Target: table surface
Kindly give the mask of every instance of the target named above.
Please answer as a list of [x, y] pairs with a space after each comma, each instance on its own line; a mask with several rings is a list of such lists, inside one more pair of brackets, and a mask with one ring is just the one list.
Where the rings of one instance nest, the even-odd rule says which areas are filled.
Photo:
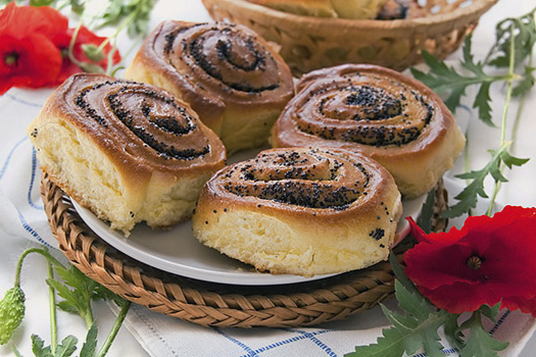
[[[525, 111], [522, 117], [515, 152], [516, 156], [533, 158], [530, 162], [521, 168], [514, 169], [508, 175], [511, 182], [505, 185], [499, 195], [498, 202], [526, 206], [533, 206], [536, 195], [536, 185], [532, 182], [536, 176], [535, 144], [533, 138], [536, 127], [536, 122], [531, 118], [536, 109], [536, 96], [533, 91], [532, 95], [527, 99]], [[41, 273], [33, 275], [27, 271], [46, 272], [46, 267], [40, 258], [29, 257], [26, 269], [24, 288], [28, 298], [26, 319], [22, 330], [15, 337], [18, 346], [22, 346], [21, 351], [26, 357], [31, 354], [27, 338], [30, 332], [48, 337], [48, 322], [47, 290], [44, 285]], [[508, 16], [517, 16], [531, 10], [536, 4], [536, 0], [500, 0], [498, 4], [483, 16], [474, 34], [473, 48], [476, 58], [486, 52], [493, 40], [493, 29], [498, 20]], [[202, 6], [200, 0], [160, 0], [155, 8], [151, 22], [153, 26], [161, 20], [170, 18], [194, 21], [203, 21], [208, 19], [208, 15]], [[474, 168], [480, 167], [490, 158], [486, 150], [498, 144], [499, 130], [485, 126], [475, 119], [468, 128], [470, 164]], [[0, 239], [4, 245], [0, 252], [0, 291], [4, 291], [10, 287], [17, 255], [31, 243], [0, 230]], [[146, 353], [126, 329], [122, 329], [110, 351], [109, 356], [146, 356]], [[59, 322], [59, 330], [78, 336], [84, 336], [84, 329], [78, 318], [62, 313]], [[101, 303], [96, 305], [96, 315], [100, 330], [103, 334], [110, 328], [114, 318], [106, 304]], [[536, 351], [536, 336], [533, 336], [520, 357], [533, 357]], [[500, 105], [502, 98], [495, 99], [494, 116], [496, 123], [500, 114]], [[1, 346], [0, 355], [11, 355], [11, 349]], [[449, 58], [460, 58], [458, 52]]]

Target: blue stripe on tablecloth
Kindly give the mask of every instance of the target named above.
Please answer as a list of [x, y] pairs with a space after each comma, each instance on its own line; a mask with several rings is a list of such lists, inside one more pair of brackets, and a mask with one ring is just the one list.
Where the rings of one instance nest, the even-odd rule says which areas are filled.
[[[272, 349], [278, 347], [295, 342], [309, 338], [308, 336], [302, 335], [298, 335], [293, 337], [289, 338], [276, 342], [270, 344], [259, 348], [254, 350], [255, 353], [259, 354], [261, 353]], [[323, 334], [328, 332], [332, 332], [329, 330], [322, 330], [318, 331], [309, 333], [313, 335], [318, 335]], [[239, 357], [246, 357], [250, 356], [246, 354], [241, 356]]]
[[289, 328], [285, 330], [292, 332], [296, 332], [308, 338], [309, 339], [321, 349], [329, 356], [332, 357], [337, 357], [337, 355], [332, 349], [310, 332], [305, 331], [301, 330]]
[[49, 248], [52, 248], [50, 244], [49, 244], [44, 240], [41, 237], [34, 228], [29, 225], [25, 218], [19, 210], [17, 208], [18, 216], [19, 220], [24, 229], [33, 237], [40, 243], [44, 245]]
[[253, 349], [237, 339], [227, 334], [218, 328], [212, 328], [228, 340], [235, 344], [247, 352], [246, 356], [251, 357], [258, 357], [258, 355]]
[[8, 167], [14, 153], [18, 147], [28, 139], [26, 136], [25, 137], [18, 141], [10, 150], [7, 157], [4, 162], [1, 169], [0, 170], [0, 179], [2, 179]]
[[32, 103], [32, 102], [22, 99], [19, 98], [11, 94], [5, 94], [5, 98], [6, 97], [14, 101], [15, 102], [28, 106], [36, 108], [42, 108], [43, 104]]
[[[31, 171], [30, 182], [29, 187], [27, 193], [27, 201], [30, 207], [34, 208], [38, 210], [43, 210], [43, 205], [33, 202], [32, 197], [32, 192], [36, 177], [37, 169], [37, 161], [35, 149], [32, 146], [32, 156]], [[0, 171], [0, 179], [2, 179], [4, 175], [8, 168], [12, 158], [17, 148], [29, 138], [25, 137], [16, 143], [10, 150], [7, 157], [4, 162]]]
[[[31, 225], [29, 225], [27, 221], [23, 215], [17, 207], [16, 209], [18, 214], [18, 218], [20, 223], [25, 230], [34, 238], [40, 243], [48, 247], [51, 247], [39, 234]], [[14, 145], [10, 150], [7, 157], [4, 162], [0, 171], [0, 179], [2, 179], [6, 171], [17, 148], [29, 138], [25, 137], [14, 144]], [[33, 185], [34, 178], [32, 176], [31, 185]], [[35, 174], [35, 170], [32, 169], [33, 175]], [[31, 191], [31, 186], [29, 190]]]
[[507, 310], [497, 321], [492, 329], [489, 331], [490, 335], [493, 335], [497, 330], [504, 322], [508, 317], [510, 315], [511, 311]]
[[32, 158], [31, 171], [31, 175], [30, 184], [27, 193], [27, 201], [30, 206], [38, 210], [43, 210], [44, 206], [41, 204], [37, 204], [33, 202], [32, 197], [32, 192], [36, 176], [37, 163], [36, 152], [35, 148], [32, 147]]

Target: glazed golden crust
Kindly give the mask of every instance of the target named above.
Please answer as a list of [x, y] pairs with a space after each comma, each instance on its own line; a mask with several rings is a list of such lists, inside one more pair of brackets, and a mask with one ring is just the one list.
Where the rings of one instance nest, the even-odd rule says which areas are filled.
[[[253, 265], [258, 269], [278, 273], [309, 275], [345, 271], [365, 267], [386, 258], [393, 240], [401, 210], [400, 195], [392, 177], [381, 165], [369, 158], [357, 153], [339, 149], [316, 148], [266, 149], [255, 158], [229, 166], [221, 170], [208, 181], [202, 191], [193, 220], [194, 235], [203, 243], [219, 250], [223, 253]], [[294, 260], [288, 256], [300, 256], [303, 252], [305, 257]]]
[[189, 173], [195, 174], [196, 170], [217, 169], [225, 159], [225, 151], [221, 142], [213, 132], [202, 124], [187, 104], [178, 100], [165, 91], [146, 84], [114, 79], [108, 76], [93, 74], [78, 74], [69, 78], [63, 85], [58, 88], [47, 102], [43, 110], [48, 115], [65, 117], [72, 124], [89, 135], [100, 149], [105, 152], [114, 163], [124, 171], [128, 171], [133, 180], [138, 180], [156, 171], [170, 173], [177, 176]]
[[380, 162], [393, 174], [402, 193], [408, 196], [416, 196], [428, 191], [451, 165], [453, 160], [463, 148], [464, 139], [454, 119], [439, 97], [421, 83], [390, 69], [371, 65], [343, 65], [312, 72], [301, 79], [297, 86], [298, 93], [289, 103], [274, 126], [272, 133], [272, 143], [274, 147], [296, 147], [308, 145], [338, 147], [361, 152]]
[[271, 48], [269, 44], [246, 27], [225, 23], [196, 23], [176, 21], [165, 21], [158, 26], [145, 41], [127, 71], [127, 78], [146, 82], [165, 88], [181, 99], [189, 103], [199, 115], [202, 121], [217, 133], [221, 134], [224, 120], [233, 120], [233, 116], [246, 116], [252, 119], [274, 110], [278, 114], [293, 94], [293, 84], [290, 70], [282, 58]]
[[113, 227], [128, 232], [136, 222], [145, 221], [152, 226], [167, 226], [179, 221], [190, 215], [197, 195], [185, 192], [184, 185], [193, 185], [192, 192], [197, 192], [209, 176], [224, 165], [225, 149], [219, 138], [208, 128], [202, 124], [187, 104], [178, 100], [165, 91], [146, 84], [114, 79], [105, 75], [87, 74], [78, 74], [71, 77], [54, 92], [28, 130], [44, 171], [48, 173], [54, 182], [101, 218], [109, 220]]

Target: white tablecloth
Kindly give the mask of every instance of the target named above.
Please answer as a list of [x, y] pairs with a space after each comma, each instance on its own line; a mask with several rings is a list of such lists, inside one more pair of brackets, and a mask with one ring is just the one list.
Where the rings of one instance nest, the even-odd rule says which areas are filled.
[[[323, 355], [338, 356], [350, 351], [355, 344], [372, 342], [378, 334], [378, 327], [384, 325], [385, 321], [377, 309], [356, 316], [346, 321], [328, 324], [314, 329], [261, 330], [213, 329], [203, 328], [151, 312], [136, 305], [129, 314], [126, 323], [128, 330], [123, 328], [108, 355], [145, 356], [148, 352], [155, 356], [183, 356], [212, 355], [225, 356], [256, 355], [263, 356], [286, 355]], [[24, 248], [34, 245], [36, 241], [51, 241], [37, 190], [39, 174], [29, 141], [24, 137], [24, 129], [37, 112], [50, 90], [31, 91], [15, 89], [0, 98], [0, 240], [4, 243], [0, 252], [0, 292], [11, 287], [16, 258]], [[44, 282], [46, 267], [41, 257], [29, 257], [23, 275], [23, 287], [27, 295], [27, 313], [23, 327], [17, 332], [15, 341], [25, 357], [31, 355], [29, 337], [34, 332], [48, 340], [48, 297]], [[493, 39], [493, 27], [498, 19], [527, 12], [536, 4], [534, 0], [503, 0], [483, 17], [474, 37], [474, 52], [483, 54]], [[505, 185], [498, 198], [499, 202], [527, 206], [535, 206], [536, 186], [533, 182], [536, 175], [536, 159], [523, 167], [514, 169], [509, 175], [512, 183]], [[469, 124], [469, 157], [473, 168], [480, 168], [488, 159], [487, 149], [497, 145], [499, 132], [474, 120]], [[199, 0], [160, 1], [153, 14], [152, 25], [164, 19], [178, 19], [196, 21], [209, 20]], [[515, 342], [509, 349], [508, 356], [517, 356], [534, 329], [533, 319], [513, 312], [501, 320], [496, 333]], [[527, 101], [516, 148], [517, 156], [535, 159], [536, 145], [532, 139], [536, 124], [531, 118], [536, 109], [536, 97], [534, 93]], [[83, 322], [77, 317], [60, 312], [59, 319], [60, 338], [72, 333], [82, 339], [85, 334]], [[106, 304], [96, 304], [96, 314], [101, 334], [108, 332], [114, 318]], [[500, 88], [495, 88], [495, 121], [498, 122], [503, 94]], [[521, 355], [525, 357], [534, 356], [536, 352], [536, 341], [534, 337]], [[0, 355], [11, 355], [9, 348], [0, 348]], [[461, 172], [462, 163], [458, 162], [453, 172]], [[123, 51], [129, 48], [128, 42], [124, 41]]]

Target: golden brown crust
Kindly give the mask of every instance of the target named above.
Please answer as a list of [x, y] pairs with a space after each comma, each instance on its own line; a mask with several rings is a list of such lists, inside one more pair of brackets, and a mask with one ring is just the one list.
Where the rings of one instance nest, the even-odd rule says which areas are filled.
[[241, 206], [256, 209], [260, 208], [267, 213], [289, 215], [304, 220], [308, 218], [328, 224], [335, 224], [339, 221], [362, 214], [380, 205], [382, 196], [390, 189], [393, 182], [392, 176], [378, 163], [362, 155], [338, 149], [295, 148], [297, 149], [276, 149], [264, 150], [253, 159], [233, 164], [217, 172], [206, 184], [203, 193], [207, 198], [227, 203], [233, 207]]
[[[272, 133], [272, 143], [274, 147], [296, 147], [309, 145], [337, 147], [361, 152], [377, 160], [389, 169], [397, 181], [403, 194], [414, 196], [428, 191], [451, 164], [448, 163], [462, 150], [464, 139], [451, 114], [438, 96], [421, 83], [390, 69], [371, 65], [343, 65], [312, 72], [304, 76], [297, 85], [298, 93], [289, 103], [274, 126]], [[408, 177], [407, 173], [402, 173], [412, 164], [416, 170], [414, 177]], [[426, 177], [426, 182], [418, 182], [429, 173], [418, 170], [434, 171], [433, 178]], [[433, 161], [440, 158], [442, 162]]]
[[49, 115], [63, 117], [76, 127], [89, 135], [100, 149], [108, 154], [112, 161], [137, 179], [150, 175], [155, 171], [170, 173], [177, 176], [209, 169], [217, 169], [225, 159], [225, 150], [221, 142], [213, 132], [202, 124], [187, 104], [178, 100], [164, 90], [146, 84], [114, 79], [105, 75], [87, 74], [78, 74], [71, 77], [57, 89], [47, 102], [44, 110]]
[[158, 26], [144, 42], [127, 72], [127, 78], [145, 81], [163, 87], [190, 104], [199, 115], [202, 121], [218, 133], [226, 109], [236, 112], [245, 111], [247, 115], [260, 110], [282, 109], [293, 93], [292, 77], [289, 68], [279, 54], [272, 50], [269, 44], [250, 30], [243, 26], [225, 23], [196, 23], [177, 21], [165, 21]]
[[[202, 191], [193, 220], [194, 235], [202, 242], [228, 255], [253, 265], [258, 269], [278, 273], [290, 273], [308, 275], [356, 269], [375, 263], [385, 258], [393, 241], [397, 224], [401, 214], [400, 194], [390, 173], [372, 159], [357, 153], [340, 149], [318, 148], [267, 149], [253, 159], [231, 165], [219, 171], [208, 181]], [[254, 247], [243, 246], [237, 241], [243, 237], [247, 241], [249, 235], [252, 240], [261, 235]], [[289, 257], [307, 253], [317, 258], [306, 260], [291, 261]], [[367, 256], [358, 256], [368, 250]]]

